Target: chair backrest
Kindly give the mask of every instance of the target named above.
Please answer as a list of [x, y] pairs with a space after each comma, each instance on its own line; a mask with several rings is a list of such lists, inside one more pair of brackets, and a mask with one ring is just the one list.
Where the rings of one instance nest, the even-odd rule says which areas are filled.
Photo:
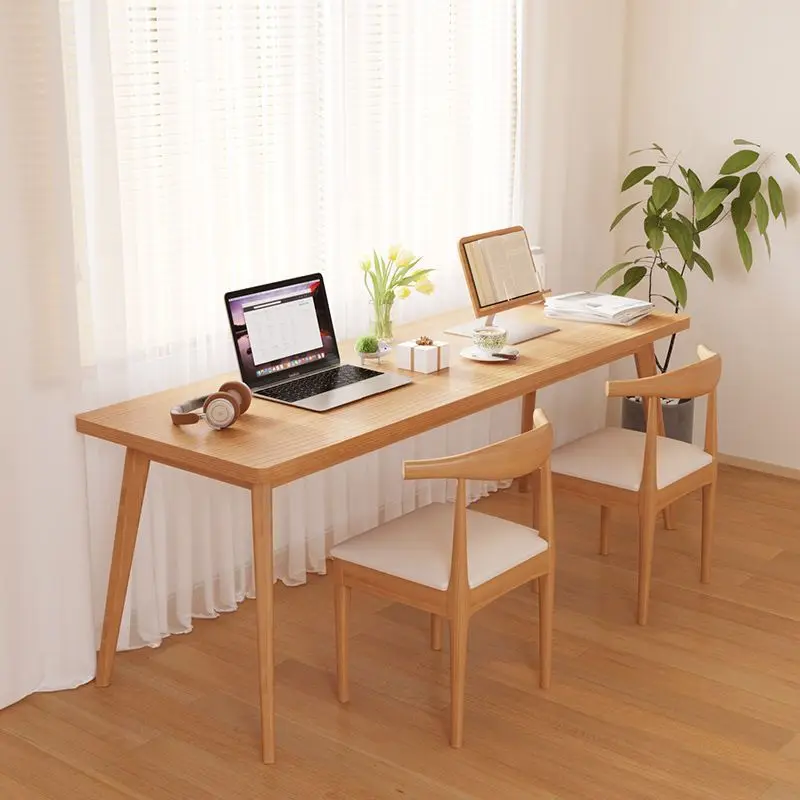
[[550, 463], [553, 440], [552, 426], [541, 409], [534, 410], [532, 430], [494, 444], [465, 453], [440, 458], [404, 462], [403, 473], [405, 479], [457, 479], [457, 487], [454, 514], [454, 529], [450, 578], [448, 590], [449, 602], [455, 605], [464, 605], [469, 588], [468, 579], [466, 512], [467, 499], [466, 488], [467, 480], [507, 480], [528, 475], [538, 470], [540, 474], [539, 511], [539, 534], [548, 542], [551, 550], [554, 546], [552, 481]]
[[722, 370], [722, 357], [700, 344], [697, 349], [698, 362], [662, 375], [629, 380], [612, 381], [607, 383], [606, 392], [609, 397], [626, 396], [641, 397], [646, 405], [647, 415], [645, 453], [642, 477], [642, 487], [648, 494], [655, 492], [657, 484], [657, 439], [661, 422], [660, 409], [660, 398], [694, 398], [708, 395], [704, 449], [716, 460], [717, 454], [717, 400], [716, 393]]

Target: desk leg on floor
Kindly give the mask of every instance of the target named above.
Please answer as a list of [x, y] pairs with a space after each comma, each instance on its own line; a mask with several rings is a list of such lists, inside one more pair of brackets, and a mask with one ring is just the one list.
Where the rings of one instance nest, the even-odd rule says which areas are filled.
[[[655, 353], [654, 344], [651, 343], [635, 353], [635, 359], [638, 377], [649, 377], [657, 374], [657, 365]], [[663, 509], [663, 518], [665, 527], [669, 530], [675, 530], [672, 507], [668, 506]], [[658, 417], [659, 435], [664, 436], [665, 432], [662, 407], [659, 402], [658, 409]]]
[[138, 531], [142, 507], [149, 470], [150, 459], [143, 453], [128, 448], [126, 451], [111, 564], [110, 569], [100, 648], [97, 660], [96, 675], [96, 684], [104, 688], [110, 684], [124, 606]]
[[[536, 391], [523, 395], [522, 402], [521, 431], [523, 433], [533, 430], [533, 415], [536, 405]], [[518, 482], [519, 490], [523, 492], [533, 491], [536, 496], [534, 475], [530, 475], [521, 477]], [[536, 501], [534, 498], [534, 524], [538, 516], [536, 506]]]
[[262, 758], [265, 764], [275, 763], [274, 695], [273, 594], [273, 543], [272, 520], [272, 487], [268, 485], [254, 485], [251, 490], [253, 549], [256, 597], [260, 705]]

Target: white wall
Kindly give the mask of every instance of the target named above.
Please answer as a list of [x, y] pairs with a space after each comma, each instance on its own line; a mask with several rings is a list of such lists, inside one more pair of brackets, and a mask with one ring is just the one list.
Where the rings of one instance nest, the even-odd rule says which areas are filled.
[[[546, 251], [547, 285], [557, 293], [593, 285], [601, 267], [614, 256], [614, 240], [608, 233], [608, 222], [616, 212], [621, 129], [625, 16], [626, 0], [529, 0], [527, 6], [533, 13], [528, 17], [526, 32], [533, 42], [528, 52], [527, 116], [524, 122], [525, 187], [539, 186], [538, 203], [524, 205], [522, 222]], [[603, 369], [546, 390], [537, 398], [554, 423], [558, 443], [572, 439], [601, 427], [605, 418], [604, 384], [608, 369]]]
[[[725, 362], [720, 394], [720, 449], [722, 453], [800, 469], [800, 424], [796, 408], [800, 394], [800, 370], [796, 367], [800, 330], [800, 178], [782, 159], [787, 150], [800, 154], [800, 109], [795, 88], [800, 7], [798, 0], [765, 0], [756, 4], [743, 0], [671, 0], [667, 3], [629, 0], [626, 33], [624, 153], [656, 141], [670, 151], [682, 151], [682, 158], [702, 176], [715, 174], [736, 137], [749, 139], [776, 153], [774, 173], [783, 184], [790, 212], [789, 232], [776, 225], [772, 235], [773, 257], [770, 263], [760, 242], [754, 242], [755, 264], [747, 276], [730, 235], [716, 238], [708, 256], [715, 268], [716, 282], [711, 286], [701, 274], [691, 276], [688, 310], [692, 316], [692, 329], [683, 337], [676, 364], [688, 361], [697, 341], [720, 350]], [[620, 254], [632, 241], [627, 228], [616, 241]]]

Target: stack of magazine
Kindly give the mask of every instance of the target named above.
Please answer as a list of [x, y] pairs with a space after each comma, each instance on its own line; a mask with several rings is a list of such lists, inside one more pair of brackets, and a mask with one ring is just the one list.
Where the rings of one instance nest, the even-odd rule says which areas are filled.
[[629, 326], [651, 313], [654, 308], [653, 304], [641, 300], [608, 294], [589, 292], [575, 292], [547, 297], [545, 301], [545, 316], [557, 319], [602, 323]]

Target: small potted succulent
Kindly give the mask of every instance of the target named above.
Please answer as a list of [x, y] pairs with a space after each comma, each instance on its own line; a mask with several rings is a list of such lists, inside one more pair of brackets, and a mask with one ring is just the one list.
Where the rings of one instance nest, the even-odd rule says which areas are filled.
[[380, 359], [390, 351], [389, 345], [380, 342], [376, 336], [372, 335], [365, 335], [358, 338], [355, 344], [355, 351], [359, 354], [362, 366], [366, 360], [377, 360], [380, 364]]
[[[626, 295], [644, 281], [650, 303], [662, 303], [676, 314], [687, 305], [689, 277], [700, 272], [710, 281], [715, 280], [712, 264], [701, 251], [708, 231], [722, 224], [735, 237], [744, 269], [749, 272], [754, 260], [751, 236], [760, 237], [764, 243], [766, 254], [772, 256], [768, 229], [771, 219], [787, 221], [781, 185], [767, 170], [772, 155], [763, 153], [759, 144], [736, 138], [733, 143], [737, 148], [721, 165], [718, 172], [704, 185], [697, 173], [680, 162], [679, 155], [672, 157], [658, 144], [630, 153], [650, 152], [655, 163], [646, 163], [632, 169], [622, 182], [621, 193], [642, 185], [647, 188], [643, 196], [620, 211], [610, 226], [611, 231], [630, 213], [638, 210], [641, 215], [641, 239], [626, 250], [627, 259], [609, 268], [598, 280], [597, 287], [621, 273], [620, 284], [613, 290], [615, 295]], [[666, 436], [691, 442], [693, 426], [693, 401], [667, 399], [662, 402]], [[644, 430], [644, 412], [639, 398], [627, 398], [623, 404], [623, 427]], [[668, 371], [676, 338], [673, 334], [662, 357], [656, 354], [658, 372]], [[800, 174], [800, 165], [792, 153], [786, 153], [785, 160]]]

